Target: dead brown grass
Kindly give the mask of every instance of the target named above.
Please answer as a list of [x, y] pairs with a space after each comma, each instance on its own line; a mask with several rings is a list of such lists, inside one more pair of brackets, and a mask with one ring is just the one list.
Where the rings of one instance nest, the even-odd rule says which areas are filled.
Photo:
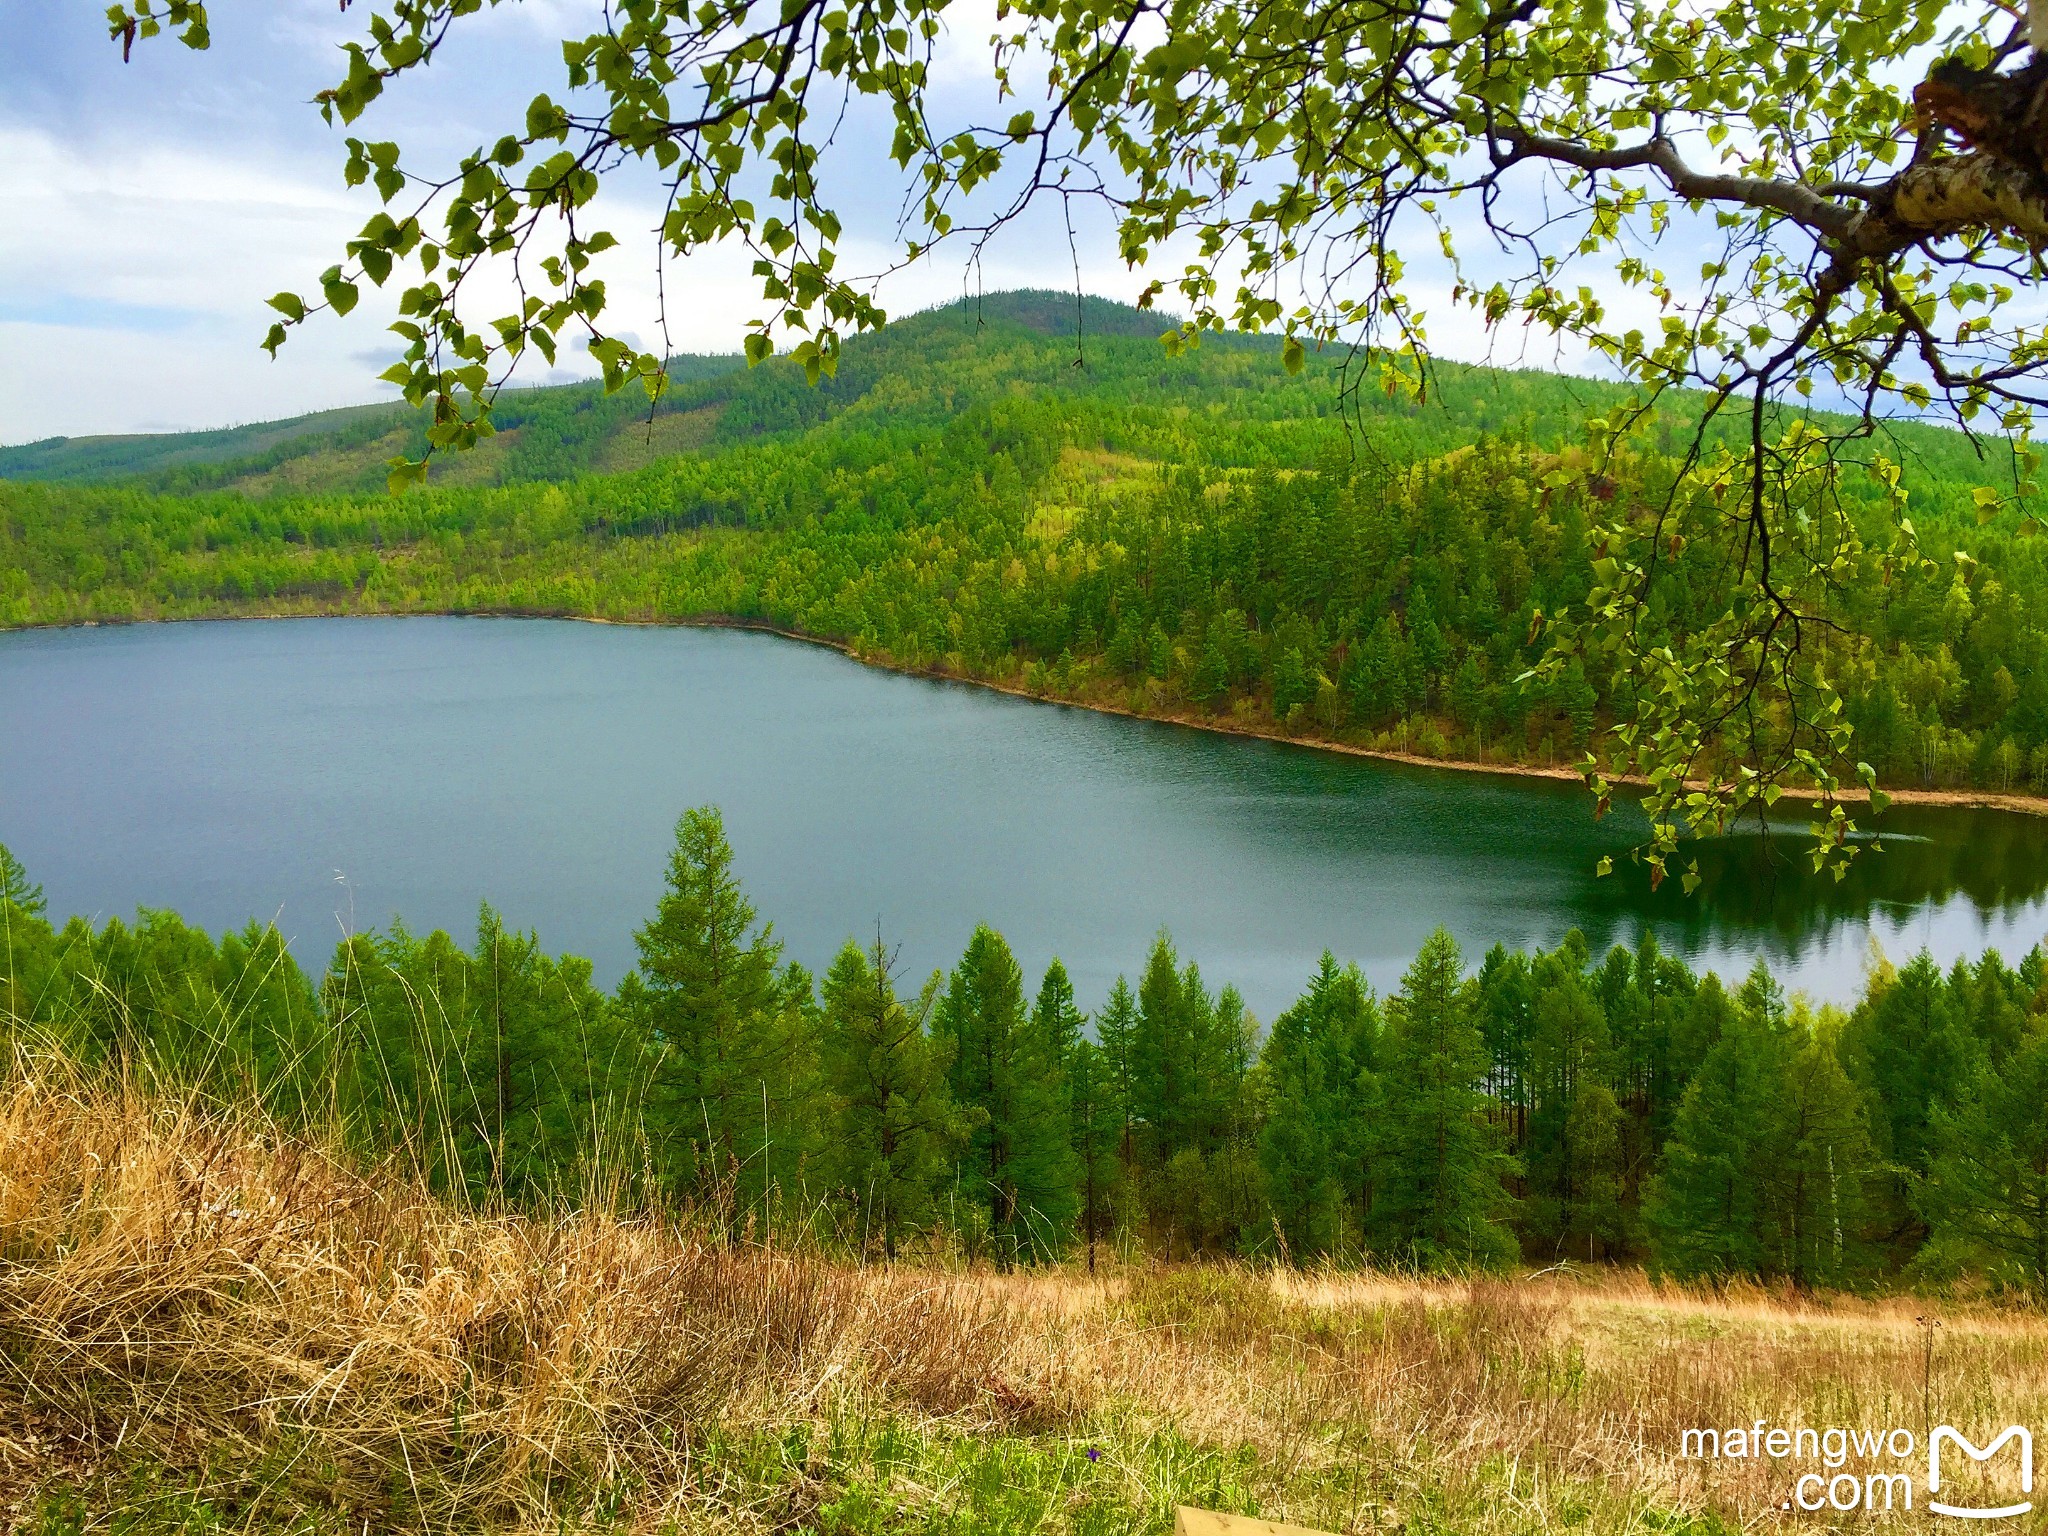
[[[943, 1267], [856, 1268], [804, 1249], [721, 1245], [678, 1225], [583, 1208], [544, 1214], [464, 1213], [386, 1169], [365, 1171], [249, 1116], [91, 1080], [51, 1060], [0, 1076], [0, 1527], [50, 1483], [85, 1486], [123, 1456], [200, 1469], [227, 1466], [348, 1513], [349, 1528], [562, 1529], [608, 1498], [632, 1528], [795, 1529], [831, 1490], [817, 1455], [770, 1488], [719, 1444], [862, 1416], [912, 1423], [935, 1458], [962, 1444], [1095, 1445], [1130, 1519], [1112, 1529], [1150, 1529], [1205, 1455], [1243, 1469], [1243, 1496], [1268, 1514], [1334, 1530], [1520, 1532], [1821, 1523], [1778, 1508], [1799, 1466], [1682, 1458], [1683, 1430], [1744, 1424], [1986, 1429], [2048, 1420], [2048, 1325], [2035, 1315], [1981, 1304], [1940, 1306], [1916, 1298], [1805, 1297], [1747, 1287], [1691, 1291], [1612, 1271], [1468, 1282], [1370, 1273], [1131, 1265], [1002, 1275]], [[888, 1474], [932, 1502], [961, 1497], [967, 1479]]]
[[[1268, 1512], [1344, 1530], [1407, 1524], [1419, 1506], [1464, 1510], [1464, 1530], [1547, 1530], [1562, 1522], [1631, 1529], [1650, 1512], [1743, 1525], [1815, 1525], [1817, 1516], [1781, 1508], [1796, 1476], [1820, 1463], [1682, 1456], [1684, 1430], [1754, 1425], [1909, 1429], [1923, 1446], [1927, 1424], [1949, 1422], [1982, 1440], [2003, 1424], [2048, 1422], [2048, 1321], [2029, 1311], [1916, 1296], [1812, 1296], [1739, 1283], [1707, 1289], [1657, 1283], [1640, 1271], [1601, 1270], [1470, 1281], [1369, 1273], [1186, 1269], [1146, 1269], [1097, 1281], [1055, 1276], [983, 1281], [1051, 1330], [1084, 1334], [1090, 1381], [1101, 1400], [1137, 1405], [1150, 1422], [1219, 1443], [1256, 1444], [1275, 1471], [1264, 1501]], [[1329, 1497], [1329, 1477], [1362, 1466], [1371, 1473], [1344, 1503]], [[1925, 1473], [1925, 1457], [1825, 1469]]]
[[366, 1175], [247, 1118], [99, 1085], [45, 1065], [0, 1087], [0, 1356], [0, 1392], [62, 1437], [71, 1461], [116, 1446], [253, 1463], [289, 1445], [292, 1459], [347, 1501], [375, 1504], [395, 1487], [427, 1523], [539, 1519], [561, 1491], [629, 1481], [655, 1498], [688, 1482], [693, 1428], [737, 1414], [755, 1422], [803, 1417], [846, 1392], [979, 1429], [1055, 1414], [1059, 1388], [1014, 1347], [1001, 1299], [965, 1277], [833, 1266], [814, 1252], [728, 1247], [664, 1223], [585, 1211], [548, 1216], [464, 1214], [386, 1170]]

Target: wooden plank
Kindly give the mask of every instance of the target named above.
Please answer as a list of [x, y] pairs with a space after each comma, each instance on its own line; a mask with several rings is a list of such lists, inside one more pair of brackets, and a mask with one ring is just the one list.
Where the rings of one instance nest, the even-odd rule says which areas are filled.
[[1329, 1536], [1329, 1534], [1302, 1527], [1196, 1509], [1192, 1507], [1176, 1507], [1175, 1536]]

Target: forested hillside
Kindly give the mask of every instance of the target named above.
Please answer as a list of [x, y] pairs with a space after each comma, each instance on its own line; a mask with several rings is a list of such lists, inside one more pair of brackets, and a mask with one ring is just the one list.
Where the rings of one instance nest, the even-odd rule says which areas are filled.
[[[0, 625], [315, 612], [491, 612], [761, 623], [839, 641], [864, 657], [1094, 704], [1438, 757], [1540, 765], [1577, 761], [1602, 723], [1632, 705], [1626, 678], [1578, 661], [1544, 680], [1523, 680], [1546, 647], [1546, 625], [1583, 598], [1592, 580], [1588, 528], [1616, 505], [1653, 504], [1690, 432], [1682, 399], [1615, 458], [1594, 461], [1578, 446], [1583, 422], [1618, 398], [1603, 386], [1546, 374], [1443, 367], [1423, 406], [1364, 389], [1347, 415], [1337, 358], [1288, 374], [1267, 339], [1214, 337], [1176, 358], [1158, 344], [1158, 318], [1090, 300], [1077, 339], [1072, 298], [1017, 294], [917, 316], [849, 345], [837, 376], [812, 389], [795, 366], [687, 359], [660, 410], [586, 386], [506, 396], [497, 436], [401, 498], [382, 490], [383, 460], [420, 430], [396, 408], [368, 409], [322, 431], [171, 439], [145, 453], [122, 439], [7, 449], [0, 472], [60, 479], [0, 482]], [[2038, 791], [2048, 786], [2048, 572], [2017, 508], [1980, 523], [1973, 488], [2011, 478], [2008, 448], [1910, 426], [1865, 447], [1900, 464], [1926, 564], [1843, 592], [1836, 663], [1863, 756], [1891, 786]], [[1695, 547], [1665, 561], [1644, 637], [1678, 636], [1721, 610], [1727, 574]], [[1851, 468], [1842, 494], [1869, 496], [1875, 542], [1878, 487]]]
[[0, 848], [0, 1050], [51, 1049], [177, 1090], [261, 1100], [284, 1125], [335, 1135], [463, 1198], [531, 1203], [604, 1183], [656, 1208], [695, 1210], [727, 1230], [807, 1231], [843, 1249], [893, 1259], [915, 1251], [1017, 1263], [1108, 1252], [1464, 1267], [1528, 1259], [1645, 1260], [1676, 1275], [1781, 1277], [1808, 1286], [1967, 1275], [2048, 1296], [2048, 1210], [2040, 1201], [2048, 1085], [2048, 958], [1877, 967], [1849, 1012], [1789, 1001], [1762, 963], [1735, 987], [1643, 944], [1597, 956], [1575, 932], [1552, 953], [1489, 952], [1474, 969], [1439, 930], [1389, 996], [1328, 954], [1298, 1001], [1265, 1028], [1164, 936], [1089, 1020], [1057, 960], [1034, 983], [995, 930], [978, 928], [951, 974], [898, 975], [885, 939], [848, 943], [821, 978], [789, 962], [737, 883], [719, 815], [705, 808], [682, 818], [661, 904], [636, 935], [640, 964], [610, 996], [593, 988], [588, 962], [554, 955], [483, 908], [473, 944], [393, 928], [346, 938], [319, 977], [304, 975], [274, 929], [254, 925], [217, 941], [166, 912], [52, 928], [29, 876]]
[[[1315, 358], [1299, 379], [1280, 368], [1278, 339], [1216, 335], [1176, 357], [1159, 344], [1172, 320], [1106, 301], [1029, 291], [999, 295], [909, 317], [849, 347], [835, 375], [810, 385], [799, 368], [777, 360], [749, 370], [738, 355], [673, 358], [670, 391], [652, 411], [643, 392], [604, 393], [596, 383], [506, 391], [492, 413], [498, 432], [475, 453], [442, 458], [433, 475], [438, 485], [569, 483], [688, 451], [708, 458], [765, 439], [787, 439], [841, 421], [850, 432], [941, 427], [965, 409], [1004, 400], [1034, 400], [1073, 420], [1076, 436], [1111, 434], [1102, 446], [1155, 461], [1236, 465], [1312, 463], [1319, 448], [1342, 440], [1335, 380], [1342, 358]], [[382, 493], [389, 454], [425, 450], [425, 419], [393, 402], [214, 432], [51, 440], [0, 450], [0, 479], [121, 485], [154, 492], [229, 489], [266, 499], [308, 492]], [[1490, 430], [1570, 434], [1585, 414], [1620, 397], [1614, 388], [1549, 374], [1446, 367], [1435, 407], [1392, 406], [1374, 389], [1363, 398], [1374, 447], [1401, 458], [1463, 444]], [[1953, 447], [1952, 434], [1917, 434], [1938, 455]]]

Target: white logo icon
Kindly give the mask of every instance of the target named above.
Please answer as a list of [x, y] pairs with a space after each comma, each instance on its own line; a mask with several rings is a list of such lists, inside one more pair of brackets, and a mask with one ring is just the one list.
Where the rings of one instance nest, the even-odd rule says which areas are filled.
[[[2011, 1440], [2019, 1441], [2021, 1463], [2020, 1491], [2031, 1494], [2033, 1471], [2032, 1440], [2029, 1430], [2019, 1425], [2010, 1426], [1982, 1450], [1950, 1426], [1935, 1427], [1929, 1439], [1929, 1463], [1928, 1490], [1930, 1495], [1939, 1494], [1941, 1487], [1941, 1451], [1945, 1440], [1976, 1462], [1986, 1462]], [[2024, 1515], [2032, 1509], [2031, 1501], [1990, 1508], [1956, 1506], [1930, 1498], [1929, 1512], [1949, 1516], [1978, 1519], [1992, 1519]]]

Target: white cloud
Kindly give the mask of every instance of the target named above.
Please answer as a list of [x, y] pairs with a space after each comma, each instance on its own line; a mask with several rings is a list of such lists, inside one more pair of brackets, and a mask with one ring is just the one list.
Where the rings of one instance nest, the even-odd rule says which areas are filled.
[[[158, 49], [144, 74], [117, 74], [117, 55], [90, 54], [71, 80], [49, 84], [92, 106], [35, 124], [0, 113], [0, 195], [11, 214], [0, 235], [0, 441], [133, 430], [169, 421], [205, 427], [389, 396], [375, 376], [397, 350], [385, 332], [392, 296], [370, 291], [346, 321], [323, 315], [297, 331], [274, 363], [255, 345], [272, 318], [262, 301], [277, 290], [306, 291], [377, 204], [371, 191], [341, 186], [339, 139], [302, 100], [336, 61], [333, 44], [359, 27], [357, 15], [296, 6], [259, 10], [234, 0], [217, 14], [213, 54]], [[380, 103], [361, 130], [419, 145], [424, 163], [503, 129], [530, 90], [558, 86], [558, 39], [597, 20], [596, 0], [532, 0], [480, 16], [445, 62]], [[969, 246], [957, 238], [877, 285], [882, 304], [897, 315], [980, 291], [1074, 285], [1076, 264], [1058, 202], [1045, 198], [969, 267]], [[826, 166], [849, 226], [840, 271], [881, 273], [902, 256], [891, 236], [902, 183], [879, 149], [889, 125], [873, 105], [856, 108]], [[746, 251], [731, 246], [668, 263], [668, 344], [678, 351], [732, 352], [765, 306]], [[623, 243], [600, 264], [612, 296], [608, 325], [657, 345], [662, 335], [653, 261], [660, 188], [645, 170], [630, 170], [607, 190], [598, 213]], [[995, 26], [992, 0], [965, 0], [940, 51], [942, 120], [967, 121], [989, 110], [987, 35]], [[1154, 275], [1172, 280], [1194, 252], [1186, 238], [1134, 273], [1117, 260], [1113, 224], [1098, 204], [1075, 205], [1080, 285], [1089, 292], [1130, 301]], [[1439, 292], [1429, 295], [1433, 335], [1447, 355], [1482, 356], [1500, 345]], [[513, 306], [501, 272], [477, 281], [469, 317], [480, 322]], [[581, 353], [564, 352], [563, 368], [586, 369]], [[993, 187], [979, 209], [993, 213], [1003, 193]]]
[[[260, 420], [388, 395], [374, 377], [397, 351], [382, 329], [392, 315], [390, 295], [371, 292], [347, 320], [323, 316], [298, 329], [273, 363], [255, 345], [273, 317], [262, 301], [278, 290], [306, 291], [376, 204], [370, 193], [343, 189], [334, 168], [227, 145], [158, 144], [117, 152], [61, 139], [45, 129], [0, 125], [0, 196], [17, 214], [0, 235], [0, 442]], [[1073, 264], [1056, 211], [999, 238], [976, 273], [967, 270], [965, 246], [949, 246], [881, 282], [880, 298], [895, 314], [946, 302], [968, 291], [1072, 284]], [[732, 245], [668, 263], [668, 341], [677, 352], [736, 351], [748, 321], [766, 311], [748, 252]], [[657, 205], [631, 193], [611, 193], [601, 203], [602, 222], [622, 240], [601, 262], [610, 295], [609, 325], [656, 345], [662, 334], [653, 255]], [[1104, 229], [1083, 238], [1082, 281], [1087, 290], [1131, 299], [1144, 283], [1115, 261]], [[879, 272], [901, 255], [879, 230], [847, 240], [842, 256], [845, 271]], [[474, 286], [472, 319], [512, 307], [508, 275], [491, 271]]]
[[364, 214], [339, 190], [259, 161], [149, 145], [120, 152], [91, 152], [39, 130], [0, 127], [0, 196], [15, 215], [0, 231], [0, 289], [9, 299], [0, 333], [0, 440], [133, 429], [144, 420], [255, 419], [365, 395], [362, 383], [337, 376], [345, 365], [332, 348], [310, 347], [273, 365], [255, 347], [267, 324], [264, 296], [304, 285], [329, 261]]

